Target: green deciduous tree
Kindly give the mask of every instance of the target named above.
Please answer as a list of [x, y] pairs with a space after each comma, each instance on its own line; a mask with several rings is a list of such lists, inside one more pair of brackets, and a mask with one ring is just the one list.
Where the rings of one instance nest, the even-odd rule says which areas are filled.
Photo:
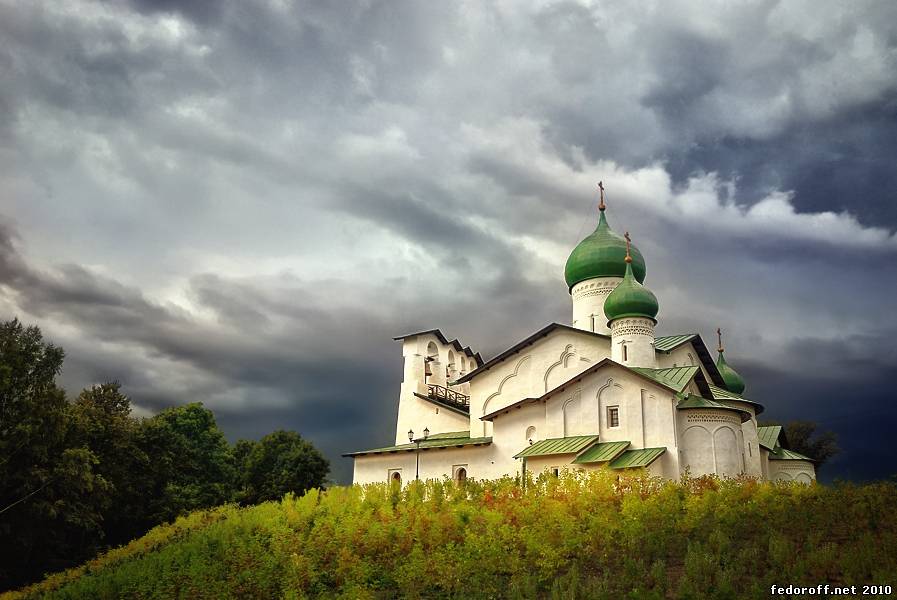
[[101, 526], [103, 506], [107, 501], [108, 483], [94, 470], [99, 460], [89, 448], [68, 446], [67, 439], [70, 422], [64, 391], [56, 385], [55, 378], [61, 369], [64, 351], [44, 341], [39, 328], [23, 326], [17, 319], [0, 324], [0, 586], [12, 585], [34, 578], [46, 570], [66, 566], [93, 553], [102, 534]]
[[300, 495], [311, 488], [323, 486], [329, 470], [329, 462], [314, 446], [302, 438], [297, 432], [279, 430], [266, 435], [257, 442], [241, 440], [237, 444], [236, 449], [241, 475], [242, 490], [240, 496], [241, 501], [252, 504], [270, 500], [278, 500], [289, 491]]
[[233, 499], [237, 478], [232, 451], [223, 434], [216, 424], [213, 413], [197, 402], [165, 410], [141, 423], [138, 433], [138, 444], [149, 458], [149, 466], [145, 474], [150, 485], [147, 517], [151, 523], [167, 521], [187, 511], [223, 504]]
[[840, 451], [835, 433], [830, 431], [817, 432], [817, 423], [809, 421], [792, 421], [783, 426], [789, 449], [805, 455], [817, 461], [817, 468], [826, 462]]

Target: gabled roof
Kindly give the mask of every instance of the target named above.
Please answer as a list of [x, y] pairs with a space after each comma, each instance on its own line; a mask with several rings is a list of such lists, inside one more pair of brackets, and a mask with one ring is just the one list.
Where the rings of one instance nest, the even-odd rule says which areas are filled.
[[778, 444], [779, 437], [782, 430], [782, 426], [777, 425], [771, 426], [758, 427], [757, 431], [758, 431], [759, 444], [771, 452], [773, 452]]
[[487, 371], [492, 367], [501, 362], [506, 358], [518, 352], [522, 349], [532, 344], [556, 330], [561, 329], [570, 331], [587, 336], [609, 339], [609, 336], [584, 330], [570, 326], [557, 323], [551, 323], [483, 364], [480, 367], [458, 379], [454, 383], [456, 384], [466, 382]]
[[691, 342], [702, 364], [709, 375], [713, 383], [718, 386], [724, 387], [724, 382], [715, 362], [703, 340], [699, 334], [692, 333], [690, 334], [682, 334], [667, 336], [663, 336], [655, 338], [655, 350], [661, 353], [668, 354], [678, 347], [687, 342]]
[[514, 458], [568, 454], [575, 454], [592, 444], [598, 440], [598, 434], [592, 435], [574, 436], [559, 438], [552, 438], [540, 440], [529, 446], [514, 456]]
[[739, 395], [709, 383], [711, 394], [714, 400], [723, 401], [732, 401], [748, 403], [755, 406], [756, 415], [761, 413], [766, 409], [763, 405], [757, 402], [745, 398]]
[[442, 344], [448, 345], [470, 357], [474, 358], [478, 366], [482, 366], [483, 362], [482, 358], [479, 353], [473, 353], [469, 346], [463, 347], [457, 338], [449, 342], [439, 328], [410, 333], [399, 336], [393, 338], [394, 341], [402, 340], [413, 337], [430, 334], [435, 335]]
[[804, 460], [813, 462], [817, 462], [815, 460], [794, 451], [788, 450], [784, 448], [778, 447], [768, 455], [769, 460]]
[[666, 447], [659, 447], [655, 448], [651, 448], [632, 450], [628, 450], [622, 453], [609, 464], [610, 468], [616, 469], [645, 467], [649, 465], [666, 452]]
[[629, 445], [630, 441], [618, 441], [616, 442], [603, 442], [595, 445], [581, 453], [573, 462], [575, 464], [584, 464], [611, 461], [619, 456]]
[[696, 366], [685, 366], [681, 367], [676, 367], [660, 369], [645, 368], [639, 367], [630, 367], [631, 370], [648, 377], [661, 384], [678, 392], [682, 392], [688, 384], [701, 369]]
[[677, 347], [698, 336], [692, 333], [693, 334], [683, 334], [666, 336], [655, 337], [655, 350], [664, 353], [668, 353]]
[[[637, 370], [618, 363], [609, 358], [605, 358], [594, 365], [574, 376], [538, 397], [531, 397], [525, 398], [480, 417], [481, 420], [490, 420], [499, 414], [508, 411], [513, 408], [519, 408], [526, 404], [540, 402], [556, 392], [561, 391], [570, 385], [579, 381], [606, 366], [612, 365], [628, 371], [651, 383], [671, 390], [679, 394], [678, 384], [658, 376], [654, 371], [665, 371], [669, 369], [645, 369]], [[704, 379], [698, 367], [685, 367], [695, 370], [694, 377]], [[640, 371], [650, 371], [649, 375]]]
[[[432, 434], [426, 440], [420, 442], [420, 450], [472, 446], [491, 445], [492, 437], [486, 437], [471, 438], [469, 431]], [[416, 442], [398, 445], [342, 454], [345, 458], [366, 455], [417, 451], [418, 446]]]

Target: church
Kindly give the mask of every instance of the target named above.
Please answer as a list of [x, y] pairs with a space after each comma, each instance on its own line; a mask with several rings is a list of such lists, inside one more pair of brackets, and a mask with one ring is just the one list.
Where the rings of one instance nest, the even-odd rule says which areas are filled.
[[813, 460], [789, 449], [781, 426], [759, 427], [756, 419], [765, 407], [745, 394], [745, 381], [726, 360], [720, 328], [716, 361], [699, 333], [656, 336], [658, 300], [644, 284], [647, 270], [644, 257], [626, 235], [618, 235], [609, 225], [603, 187], [601, 183], [597, 228], [574, 248], [565, 265], [565, 278], [572, 301], [572, 324], [551, 323], [488, 360], [436, 328], [393, 338], [403, 344], [404, 372], [398, 403], [395, 445], [343, 454], [354, 459], [354, 483], [450, 478], [461, 482], [469, 477], [484, 479], [577, 469], [646, 470], [649, 474], [674, 479], [684, 474], [810, 482], [816, 480]]

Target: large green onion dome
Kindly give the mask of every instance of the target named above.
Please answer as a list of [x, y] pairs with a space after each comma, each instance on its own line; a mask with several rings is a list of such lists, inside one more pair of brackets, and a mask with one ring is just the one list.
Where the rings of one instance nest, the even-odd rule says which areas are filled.
[[745, 389], [745, 383], [743, 379], [732, 367], [728, 365], [724, 357], [723, 350], [724, 349], [720, 348], [716, 365], [721, 375], [727, 390], [736, 394], [742, 394]]
[[[623, 277], [626, 269], [624, 258], [626, 254], [626, 243], [623, 237], [612, 231], [607, 222], [604, 211], [602, 208], [597, 227], [594, 232], [581, 241], [574, 249], [567, 260], [565, 268], [565, 280], [570, 290], [577, 284], [588, 279], [600, 277]], [[633, 277], [639, 282], [643, 282], [646, 275], [646, 266], [642, 256], [636, 247], [631, 247]]]
[[654, 294], [639, 282], [634, 275], [634, 260], [625, 255], [625, 271], [622, 280], [607, 297], [604, 303], [604, 312], [609, 322], [623, 317], [642, 317], [654, 320], [659, 310], [658, 302]]

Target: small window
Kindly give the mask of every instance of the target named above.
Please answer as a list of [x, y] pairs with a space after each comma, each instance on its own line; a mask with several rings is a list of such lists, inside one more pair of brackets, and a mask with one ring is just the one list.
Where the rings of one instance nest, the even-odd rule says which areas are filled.
[[607, 409], [607, 415], [608, 427], [619, 427], [619, 406], [609, 406]]
[[557, 467], [552, 467], [551, 470], [552, 475], [555, 477], [559, 477], [559, 468]]
[[390, 478], [391, 482], [397, 484], [401, 485], [401, 474], [399, 471], [395, 471], [391, 474]]
[[537, 431], [535, 426], [530, 426], [526, 429], [525, 436], [525, 440], [530, 443], [537, 441], [536, 435], [536, 431]]
[[628, 361], [628, 352], [627, 345], [623, 343], [622, 347], [623, 361], [626, 362]]
[[466, 468], [462, 467], [457, 469], [455, 476], [455, 481], [460, 484], [465, 483], [467, 478], [467, 473]]

